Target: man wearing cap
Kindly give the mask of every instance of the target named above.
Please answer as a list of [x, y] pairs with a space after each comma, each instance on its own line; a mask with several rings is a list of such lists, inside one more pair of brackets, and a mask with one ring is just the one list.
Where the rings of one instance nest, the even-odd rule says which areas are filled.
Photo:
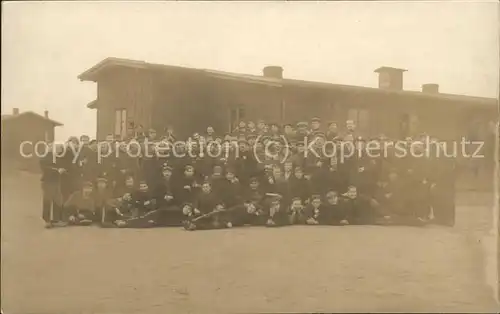
[[176, 226], [181, 225], [183, 215], [178, 203], [174, 196], [174, 192], [172, 178], [173, 168], [167, 164], [164, 164], [162, 168], [162, 182], [158, 185], [155, 193], [155, 197], [159, 210], [158, 224], [164, 226]]
[[[254, 149], [253, 145], [252, 147], [249, 142], [245, 142], [242, 148], [240, 145], [239, 158], [239, 163], [235, 170], [237, 176], [243, 184], [247, 184], [250, 177], [255, 175], [258, 171], [257, 169], [258, 163]], [[255, 145], [255, 142], [252, 144]]]
[[334, 141], [338, 140], [338, 130], [337, 123], [333, 121], [330, 121], [328, 125], [328, 130], [326, 134], [326, 137], [328, 141]]
[[85, 166], [88, 161], [89, 157], [89, 155], [94, 153], [91, 149], [89, 145], [90, 143], [90, 137], [86, 135], [81, 135], [80, 137], [79, 146], [80, 144], [77, 164], [78, 162], [78, 167], [80, 167], [80, 172], [83, 178], [85, 171]]
[[321, 129], [321, 119], [318, 117], [313, 117], [311, 120], [311, 128], [310, 133], [312, 133], [319, 132]]
[[182, 203], [187, 202], [195, 202], [195, 197], [198, 193], [200, 186], [196, 177], [195, 171], [194, 167], [190, 164], [189, 164], [184, 167], [184, 173], [178, 177], [175, 182], [174, 191], [174, 196], [178, 202]]
[[249, 133], [246, 138], [248, 142], [249, 148], [251, 150], [253, 150], [255, 144], [257, 140], [258, 135], [256, 134], [258, 133]]
[[308, 125], [307, 122], [302, 121], [297, 123], [296, 139], [300, 142], [300, 141], [304, 142], [304, 141], [309, 135]]
[[95, 209], [96, 221], [102, 225], [105, 225], [114, 222], [112, 211], [114, 214], [114, 209], [110, 206], [113, 202], [113, 193], [112, 189], [108, 185], [107, 179], [102, 177], [98, 177], [96, 181], [96, 187], [93, 196], [95, 204]]

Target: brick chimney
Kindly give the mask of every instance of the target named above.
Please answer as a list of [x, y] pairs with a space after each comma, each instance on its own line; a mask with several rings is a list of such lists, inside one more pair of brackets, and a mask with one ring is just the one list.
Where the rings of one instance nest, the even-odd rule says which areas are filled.
[[44, 112], [44, 117], [48, 119], [49, 117], [49, 112], [50, 111], [46, 110]]
[[422, 92], [424, 93], [428, 93], [435, 94], [439, 93], [439, 85], [437, 84], [431, 83], [427, 83], [429, 84], [423, 84], [422, 87]]
[[383, 66], [375, 70], [374, 72], [379, 74], [379, 88], [383, 89], [396, 90], [403, 90], [403, 73], [408, 70], [403, 69]]
[[267, 66], [263, 68], [263, 76], [265, 77], [282, 79], [283, 77], [283, 68], [279, 66]]
[[13, 108], [13, 115], [18, 115], [19, 113], [19, 108]]

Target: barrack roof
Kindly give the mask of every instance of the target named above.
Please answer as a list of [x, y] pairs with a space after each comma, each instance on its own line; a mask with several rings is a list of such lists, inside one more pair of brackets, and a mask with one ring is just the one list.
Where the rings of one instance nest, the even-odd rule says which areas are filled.
[[[282, 78], [274, 78], [248, 74], [237, 73], [206, 69], [150, 63], [143, 61], [110, 57], [103, 60], [79, 75], [78, 78], [83, 81], [91, 81], [96, 82], [101, 72], [106, 69], [115, 68], [131, 68], [147, 70], [179, 70], [198, 74], [220, 79], [240, 81], [248, 83], [261, 84], [278, 87], [291, 86], [338, 90], [348, 92], [397, 95], [428, 99], [445, 100], [465, 102], [491, 106], [497, 106], [498, 101], [494, 98], [442, 93], [424, 93], [420, 91], [392, 90], [361, 86], [337, 84], [333, 83]], [[396, 71], [408, 71], [404, 69], [386, 67], [382, 67], [375, 70], [376, 73], [383, 70]], [[95, 107], [96, 103], [92, 102], [86, 105]]]

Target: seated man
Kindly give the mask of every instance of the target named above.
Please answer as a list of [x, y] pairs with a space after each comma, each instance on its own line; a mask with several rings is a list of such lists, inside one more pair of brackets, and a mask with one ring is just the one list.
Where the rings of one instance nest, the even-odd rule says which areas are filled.
[[178, 226], [182, 225], [183, 214], [181, 208], [179, 208], [176, 198], [174, 197], [174, 193], [172, 179], [172, 171], [173, 169], [169, 166], [164, 166], [162, 171], [163, 179], [161, 183], [157, 185], [157, 190], [155, 194], [156, 199], [159, 210], [159, 219], [158, 224], [162, 226]]
[[322, 201], [320, 195], [313, 195], [311, 198], [311, 203], [307, 205], [305, 213], [305, 220], [306, 224], [311, 225], [330, 224], [331, 218], [330, 214], [324, 206], [322, 206]]
[[372, 208], [369, 200], [366, 196], [358, 194], [357, 188], [352, 185], [348, 187], [347, 192], [343, 194], [340, 202], [341, 210], [346, 214], [347, 220], [342, 224], [352, 224], [363, 225], [370, 224], [374, 223], [374, 216]]
[[[114, 212], [112, 205], [114, 204], [113, 201], [111, 190], [108, 186], [108, 182], [106, 178], [100, 177], [96, 180], [97, 187], [93, 193], [93, 197], [95, 202], [96, 211], [96, 220], [100, 222], [101, 226], [111, 222], [110, 217], [112, 219]], [[107, 214], [112, 214], [109, 218]]]
[[184, 204], [183, 209], [183, 213], [185, 214], [186, 218], [184, 222], [184, 228], [189, 231], [200, 230], [218, 229], [225, 228], [231, 228], [232, 224], [227, 213], [223, 204], [219, 202], [215, 206], [212, 211], [204, 214], [199, 210], [195, 208], [189, 203]]
[[246, 201], [242, 204], [231, 207], [228, 211], [229, 219], [233, 226], [237, 226], [252, 225], [256, 226], [259, 225], [263, 225], [264, 223], [265, 216], [261, 206], [256, 203], [250, 201]]
[[300, 166], [296, 166], [294, 170], [294, 176], [290, 180], [290, 195], [292, 198], [299, 197], [301, 200], [303, 205], [307, 203], [310, 196], [310, 183], [304, 176], [303, 170]]
[[202, 214], [208, 213], [214, 210], [214, 209], [217, 204], [222, 202], [218, 195], [213, 191], [212, 186], [210, 182], [206, 181], [201, 186], [201, 191], [196, 200], [195, 204], [196, 208], [200, 210]]
[[302, 199], [299, 197], [296, 197], [292, 198], [290, 207], [289, 212], [289, 222], [291, 225], [296, 224], [305, 224], [306, 222], [306, 218], [305, 207], [303, 206]]
[[321, 212], [326, 213], [328, 220], [327, 224], [336, 225], [344, 225], [348, 224], [347, 218], [347, 214], [339, 203], [339, 199], [337, 191], [331, 190], [326, 195], [326, 201], [321, 206]]
[[268, 209], [264, 212], [268, 215], [267, 216], [266, 226], [270, 227], [283, 226], [289, 223], [287, 212], [283, 207], [281, 201], [282, 203], [282, 196], [278, 194], [269, 193], [265, 195], [269, 198], [265, 201], [266, 205], [265, 208]]
[[118, 227], [127, 228], [142, 228], [153, 227], [158, 224], [159, 211], [157, 209], [156, 200], [150, 191], [146, 181], [141, 181], [139, 185], [139, 190], [131, 194], [129, 203], [130, 213], [129, 215], [124, 215], [123, 218], [114, 222]]
[[135, 181], [133, 176], [127, 176], [124, 186], [115, 192], [117, 196], [108, 203], [110, 209], [106, 212], [105, 223], [103, 226], [112, 227], [116, 226], [116, 221], [125, 219], [132, 218], [133, 207], [132, 200], [132, 195], [136, 190], [135, 185]]
[[93, 186], [91, 182], [84, 182], [81, 190], [74, 192], [64, 204], [64, 210], [68, 217], [68, 221], [70, 225], [77, 225], [86, 226], [91, 224], [94, 222], [99, 221], [98, 215], [96, 213], [96, 207], [95, 200], [93, 196]]
[[228, 167], [226, 170], [225, 177], [222, 183], [216, 191], [219, 196], [226, 205], [228, 209], [242, 204], [241, 193], [242, 195], [242, 187], [239, 179], [235, 176], [235, 172], [232, 168]]

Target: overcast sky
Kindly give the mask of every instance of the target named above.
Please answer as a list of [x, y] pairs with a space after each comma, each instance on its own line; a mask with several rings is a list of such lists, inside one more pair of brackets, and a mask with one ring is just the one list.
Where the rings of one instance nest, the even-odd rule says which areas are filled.
[[406, 68], [404, 90], [419, 90], [422, 83], [439, 83], [441, 92], [491, 97], [497, 98], [499, 82], [498, 5], [496, 1], [484, 2], [302, 2], [219, 2], [152, 2], [148, 3], [120, 2], [37, 2], [3, 3], [2, 18], [2, 113], [11, 113], [13, 107], [19, 107], [21, 111], [32, 110], [41, 113], [48, 109], [52, 118], [66, 124], [56, 131], [56, 139], [84, 133], [95, 136], [95, 111], [86, 108], [86, 104], [96, 98], [96, 83], [78, 81], [77, 75], [109, 56], [142, 60], [150, 62], [255, 74], [260, 74], [264, 65], [281, 65], [284, 69], [284, 77], [376, 87], [377, 77], [373, 70], [382, 65]]

